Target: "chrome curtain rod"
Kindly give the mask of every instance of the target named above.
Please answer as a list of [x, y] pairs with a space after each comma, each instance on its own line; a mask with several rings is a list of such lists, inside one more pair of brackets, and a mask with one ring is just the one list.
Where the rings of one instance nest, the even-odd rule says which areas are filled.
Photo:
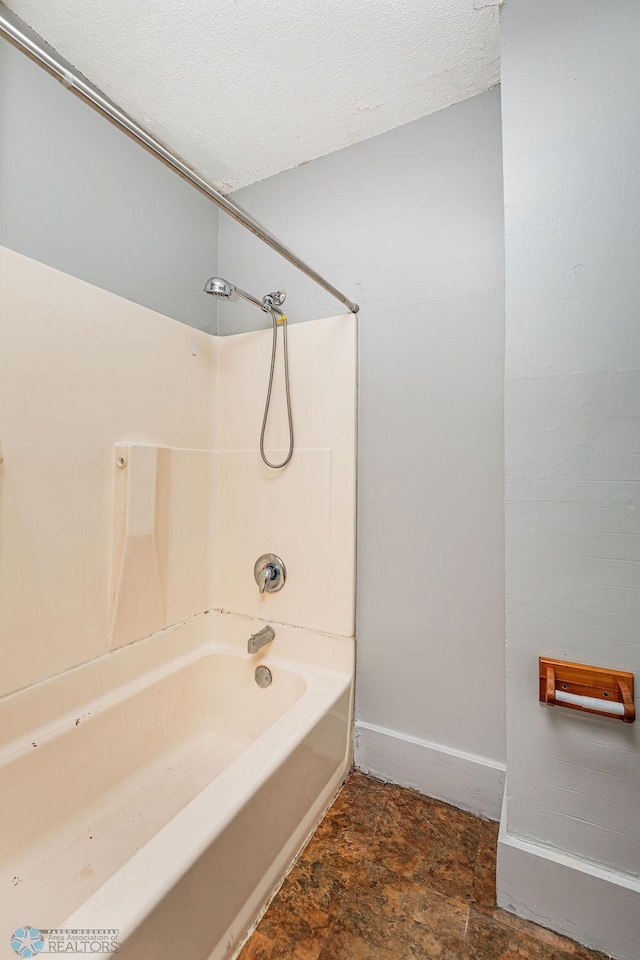
[[85, 102], [199, 190], [222, 210], [296, 267], [343, 304], [353, 313], [358, 313], [359, 307], [306, 263], [251, 216], [209, 184], [127, 115], [92, 88], [77, 75], [54, 58], [4, 17], [0, 14], [0, 34], [58, 80], [69, 90]]

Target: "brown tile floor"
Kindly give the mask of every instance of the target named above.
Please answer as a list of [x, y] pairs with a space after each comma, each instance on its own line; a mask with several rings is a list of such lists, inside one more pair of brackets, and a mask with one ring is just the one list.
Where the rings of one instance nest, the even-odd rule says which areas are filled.
[[482, 821], [455, 808], [353, 772], [240, 955], [240, 960], [461, 960], [602, 960], [605, 956], [500, 910], [495, 903], [495, 864], [497, 824]]

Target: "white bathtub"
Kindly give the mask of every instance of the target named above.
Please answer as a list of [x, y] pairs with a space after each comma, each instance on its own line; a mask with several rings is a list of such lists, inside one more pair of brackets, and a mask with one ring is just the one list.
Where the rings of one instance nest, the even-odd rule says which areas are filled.
[[[276, 625], [276, 640], [256, 657], [246, 654], [246, 640], [260, 622], [220, 612], [204, 615], [0, 701], [0, 776], [1, 870], [0, 943], [7, 943], [12, 930], [27, 923], [38, 928], [118, 928], [121, 957], [135, 959], [187, 956], [192, 960], [224, 960], [232, 956], [348, 771], [350, 763], [353, 641]], [[264, 690], [255, 683], [254, 672], [259, 663], [270, 667], [274, 683]]]

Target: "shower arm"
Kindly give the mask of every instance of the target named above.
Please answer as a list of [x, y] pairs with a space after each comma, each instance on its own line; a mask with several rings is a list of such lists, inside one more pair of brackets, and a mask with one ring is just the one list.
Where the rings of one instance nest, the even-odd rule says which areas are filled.
[[269, 302], [271, 295], [266, 295], [262, 301], [259, 300], [251, 294], [234, 285], [232, 291], [247, 301], [257, 306], [263, 311], [268, 313], [272, 311], [280, 316], [284, 316], [282, 313], [274, 303]]
[[357, 314], [359, 307], [293, 252], [250, 215], [203, 179], [143, 128], [86, 82], [77, 74], [41, 47], [17, 27], [10, 19], [0, 14], [0, 34], [60, 82], [70, 91], [89, 105], [167, 166], [186, 180], [227, 214], [347, 307], [350, 312]]

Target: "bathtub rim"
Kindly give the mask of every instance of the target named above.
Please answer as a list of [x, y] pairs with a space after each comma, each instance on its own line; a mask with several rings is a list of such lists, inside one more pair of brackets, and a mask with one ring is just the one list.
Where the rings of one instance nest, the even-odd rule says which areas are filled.
[[[89, 704], [108, 699], [114, 690], [137, 681], [154, 671], [167, 666], [172, 673], [171, 664], [207, 646], [218, 646], [246, 654], [246, 646], [236, 640], [219, 640], [218, 633], [224, 634], [230, 624], [236, 624], [248, 635], [268, 623], [275, 627], [279, 644], [284, 640], [285, 650], [284, 656], [276, 646], [276, 656], [292, 670], [304, 670], [311, 666], [315, 670], [348, 675], [353, 673], [353, 649], [356, 638], [320, 633], [276, 621], [252, 617], [220, 608], [212, 608], [181, 622], [117, 648], [107, 650], [99, 656], [0, 697], [0, 732], [5, 728], [16, 730], [0, 738], [0, 758], [30, 737], [35, 731], [46, 730], [61, 719], [60, 699], [71, 700], [71, 705], [64, 714], [76, 718]], [[267, 647], [254, 658], [257, 665], [263, 661], [266, 665], [273, 654], [273, 647]], [[333, 649], [329, 656], [324, 650], [319, 658], [317, 650], [309, 651], [309, 644], [318, 642]], [[34, 724], [27, 724], [24, 719], [33, 711], [38, 717]], [[84, 692], [86, 685], [98, 692], [89, 695]], [[329, 658], [339, 661], [328, 665]]]
[[[116, 686], [104, 694], [93, 697], [80, 706], [64, 712], [53, 719], [29, 730], [0, 747], [0, 769], [18, 760], [32, 751], [34, 740], [41, 749], [74, 728], [79, 720], [86, 719], [111, 709], [145, 691], [184, 668], [209, 656], [228, 656], [245, 662], [248, 657], [234, 646], [218, 641], [208, 641], [193, 649]], [[328, 679], [335, 675], [346, 676], [342, 671], [306, 665], [286, 657], [271, 657], [266, 653], [262, 656], [251, 657], [256, 666], [263, 665], [285, 670], [303, 680], [305, 685], [298, 699], [304, 696], [311, 675], [324, 676]]]

